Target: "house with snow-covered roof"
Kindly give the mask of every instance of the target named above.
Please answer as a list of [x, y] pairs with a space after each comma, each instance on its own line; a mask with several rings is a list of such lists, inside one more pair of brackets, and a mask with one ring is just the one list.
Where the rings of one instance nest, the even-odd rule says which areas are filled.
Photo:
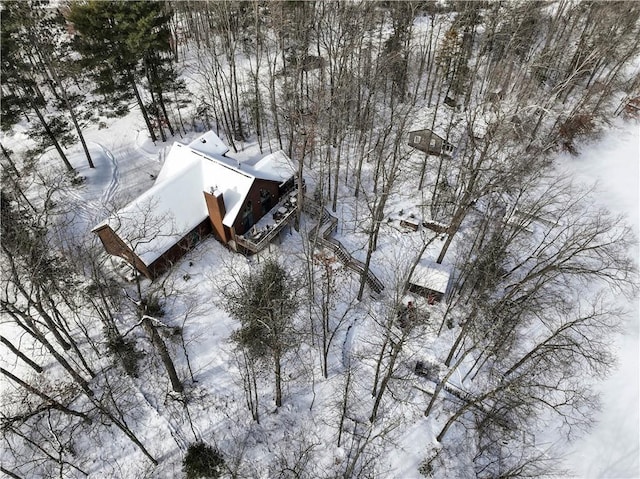
[[[253, 162], [242, 162], [227, 156], [228, 148], [214, 132], [210, 131], [186, 145], [175, 141], [167, 155], [163, 166], [151, 188], [96, 226], [92, 231], [97, 234], [108, 253], [125, 259], [148, 278], [153, 279], [166, 270], [205, 236], [211, 234], [233, 250], [249, 253], [258, 251], [250, 240], [242, 237], [251, 231], [256, 232], [256, 223], [276, 207], [279, 220], [291, 217], [296, 205], [290, 194], [295, 188], [294, 174], [295, 169], [290, 159], [281, 150]], [[284, 226], [280, 220], [275, 226]]]
[[441, 136], [429, 129], [422, 129], [409, 132], [409, 138], [408, 145], [419, 150], [431, 155], [442, 156], [451, 156], [455, 147]]
[[442, 301], [448, 292], [450, 282], [451, 272], [450, 267], [436, 263], [425, 258], [421, 258], [415, 268], [409, 281], [409, 291], [424, 297], [428, 300], [429, 304], [433, 304]]

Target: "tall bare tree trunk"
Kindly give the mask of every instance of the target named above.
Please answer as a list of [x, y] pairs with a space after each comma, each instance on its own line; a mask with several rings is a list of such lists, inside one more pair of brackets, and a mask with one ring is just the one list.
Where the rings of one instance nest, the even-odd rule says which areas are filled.
[[64, 153], [61, 147], [51, 129], [42, 114], [40, 110], [36, 105], [35, 102], [29, 99], [31, 105], [45, 131], [50, 139], [68, 171], [71, 172], [75, 170]]
[[158, 332], [150, 317], [146, 315], [142, 319], [142, 324], [145, 329], [151, 338], [154, 345], [159, 354], [164, 365], [172, 385], [173, 390], [178, 393], [183, 393], [183, 385], [179, 379], [172, 360], [166, 347], [166, 345]]
[[276, 407], [280, 407], [282, 404], [282, 387], [281, 364], [281, 359], [280, 350], [274, 350], [275, 384], [275, 399]]
[[157, 139], [155, 132], [149, 118], [147, 110], [141, 97], [137, 87], [133, 73], [129, 72], [128, 79], [137, 101], [139, 107], [140, 107], [142, 115], [149, 132], [152, 141], [155, 143]]
[[38, 373], [42, 373], [43, 370], [41, 366], [40, 366], [28, 357], [21, 351], [17, 348], [5, 337], [0, 335], [0, 341], [19, 358], [26, 363]]

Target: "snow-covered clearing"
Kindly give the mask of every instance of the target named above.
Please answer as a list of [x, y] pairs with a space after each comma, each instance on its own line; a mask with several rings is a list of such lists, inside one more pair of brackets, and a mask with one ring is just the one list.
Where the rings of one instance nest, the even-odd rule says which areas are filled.
[[[333, 424], [341, 395], [344, 363], [351, 357], [359, 358], [362, 369], [373, 365], [365, 356], [369, 339], [375, 335], [370, 318], [385, 305], [369, 298], [355, 307], [334, 345], [327, 381], [305, 366], [317, 362], [316, 352], [304, 348], [288, 361], [284, 406], [275, 415], [270, 409], [268, 396], [263, 398], [262, 424], [252, 422], [243, 402], [241, 379], [229, 337], [237, 325], [221, 308], [217, 288], [231, 280], [228, 272], [257, 266], [265, 255], [276, 255], [292, 271], [304, 269], [304, 238], [293, 231], [261, 255], [249, 258], [231, 253], [213, 239], [207, 239], [185, 257], [170, 275], [165, 324], [182, 327], [190, 364], [177, 343], [172, 346], [181, 378], [193, 375], [194, 381], [187, 391], [188, 410], [167, 399], [166, 383], [141, 383], [137, 395], [148, 407], [136, 426], [145, 444], [162, 462], [152, 473], [157, 477], [179, 476], [181, 457], [188, 443], [200, 437], [215, 444], [227, 454], [236, 454], [240, 443], [256, 477], [270, 477], [268, 466], [276, 455], [286, 462], [287, 453], [277, 444], [292, 444], [295, 437], [306, 438], [301, 447], [311, 447], [327, 468], [344, 460], [347, 450], [335, 447], [337, 424]], [[135, 131], [135, 113], [112, 124], [118, 135], [97, 131], [89, 133], [97, 168], [89, 171], [79, 150], [70, 156], [87, 182], [68, 197], [79, 207], [77, 233], [91, 239], [89, 228], [116, 204], [121, 204], [150, 187], [166, 146], [139, 140], [145, 135]], [[575, 446], [575, 452], [566, 461], [577, 477], [635, 477], [638, 466], [638, 310], [634, 309], [627, 327], [628, 334], [618, 341], [622, 367], [601, 387], [606, 404], [597, 427]], [[620, 122], [600, 140], [584, 146], [580, 157], [560, 156], [559, 163], [583, 182], [599, 178], [598, 191], [600, 201], [614, 211], [625, 212], [638, 230], [637, 183], [638, 125]], [[436, 423], [424, 420], [421, 407], [427, 397], [423, 392], [401, 388], [405, 404], [387, 433], [389, 445], [379, 452], [383, 477], [418, 477], [417, 469], [424, 457], [424, 445], [434, 440]], [[379, 248], [371, 267], [387, 286], [395, 284], [408, 260], [403, 251], [414, 250], [423, 242], [424, 231], [413, 233], [400, 227], [399, 219], [421, 215], [421, 198], [405, 192], [417, 189], [413, 186], [389, 203], [390, 222], [382, 228]], [[103, 444], [99, 454], [93, 454], [92, 476], [103, 477], [114, 474], [129, 477], [144, 475], [151, 471], [139, 453], [116, 434], [108, 447], [103, 436], [95, 440]], [[340, 220], [337, 236], [356, 257], [366, 237], [351, 220], [356, 203], [341, 201], [337, 214]], [[346, 308], [357, 289], [357, 278], [350, 270], [336, 265], [335, 273]], [[422, 351], [413, 350], [398, 374], [411, 375], [411, 359], [425, 359]], [[368, 382], [359, 383], [357, 368], [353, 399], [367, 395]], [[354, 417], [366, 421], [369, 400], [353, 410]], [[426, 255], [437, 255], [439, 238]], [[269, 383], [269, 372], [260, 377], [264, 387]], [[452, 384], [461, 384], [460, 374], [452, 377]], [[431, 313], [438, 318], [437, 307]], [[409, 175], [408, 184], [416, 180]]]
[[[579, 478], [640, 478], [640, 399], [639, 395], [640, 357], [640, 310], [637, 297], [629, 301], [621, 296], [620, 301], [627, 303], [629, 310], [624, 336], [618, 337], [614, 345], [619, 357], [619, 366], [607, 381], [597, 386], [603, 397], [603, 409], [597, 416], [598, 422], [590, 434], [576, 443], [572, 454], [567, 457], [567, 462]], [[618, 122], [599, 139], [581, 146], [579, 157], [563, 156], [558, 161], [580, 180], [590, 184], [596, 181], [596, 193], [601, 203], [616, 213], [624, 214], [640, 239], [640, 200], [639, 196], [640, 126], [637, 122]], [[640, 258], [637, 246], [632, 257]]]

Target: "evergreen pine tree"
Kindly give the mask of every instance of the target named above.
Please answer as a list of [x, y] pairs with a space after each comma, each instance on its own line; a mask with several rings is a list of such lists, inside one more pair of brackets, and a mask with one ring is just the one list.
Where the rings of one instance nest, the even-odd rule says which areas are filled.
[[19, 122], [23, 115], [31, 124], [30, 136], [36, 140], [37, 145], [35, 153], [41, 153], [51, 146], [55, 147], [67, 170], [74, 171], [62, 148], [73, 143], [74, 138], [71, 132], [72, 128], [62, 115], [48, 113], [47, 108], [51, 99], [39, 87], [48, 76], [41, 61], [42, 55], [30, 38], [37, 27], [44, 30], [43, 26], [32, 21], [37, 14], [33, 13], [38, 6], [30, 3], [10, 2], [3, 6], [2, 21], [0, 25], [0, 46], [2, 85], [0, 97], [2, 130], [6, 131]]
[[275, 376], [275, 388], [276, 406], [282, 406], [282, 359], [285, 353], [295, 345], [296, 337], [292, 327], [291, 320], [297, 309], [298, 303], [292, 280], [284, 269], [276, 261], [268, 259], [259, 272], [246, 275], [240, 278], [238, 290], [225, 293], [225, 308], [233, 317], [241, 322], [241, 328], [235, 332], [233, 339], [256, 360], [272, 360]]
[[[170, 14], [166, 12], [163, 4], [158, 2], [91, 2], [73, 3], [67, 16], [77, 34], [73, 46], [82, 56], [82, 63], [90, 72], [96, 84], [95, 91], [116, 106], [117, 113], [126, 113], [126, 102], [135, 96], [152, 140], [157, 141], [156, 131], [149, 115], [154, 112], [163, 141], [165, 137], [161, 125], [167, 121], [165, 98], [164, 93], [176, 84], [176, 77], [171, 60], [170, 33], [169, 24]], [[144, 101], [140, 87], [144, 78], [148, 81], [149, 92], [152, 100], [151, 107]]]

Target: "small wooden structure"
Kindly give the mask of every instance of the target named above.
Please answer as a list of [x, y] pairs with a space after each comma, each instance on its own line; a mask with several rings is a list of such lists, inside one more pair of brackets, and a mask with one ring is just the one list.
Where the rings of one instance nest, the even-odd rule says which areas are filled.
[[409, 220], [405, 219], [401, 219], [400, 222], [400, 226], [407, 229], [414, 231], [417, 231], [419, 228], [419, 224], [416, 219], [416, 221]]
[[414, 271], [409, 282], [409, 291], [426, 298], [429, 304], [434, 304], [443, 300], [448, 291], [451, 273], [449, 267], [422, 258], [419, 262]]
[[439, 156], [449, 156], [453, 153], [454, 147], [453, 145], [429, 129], [425, 129], [421, 130], [416, 130], [409, 133], [409, 140], [408, 145], [428, 154]]

